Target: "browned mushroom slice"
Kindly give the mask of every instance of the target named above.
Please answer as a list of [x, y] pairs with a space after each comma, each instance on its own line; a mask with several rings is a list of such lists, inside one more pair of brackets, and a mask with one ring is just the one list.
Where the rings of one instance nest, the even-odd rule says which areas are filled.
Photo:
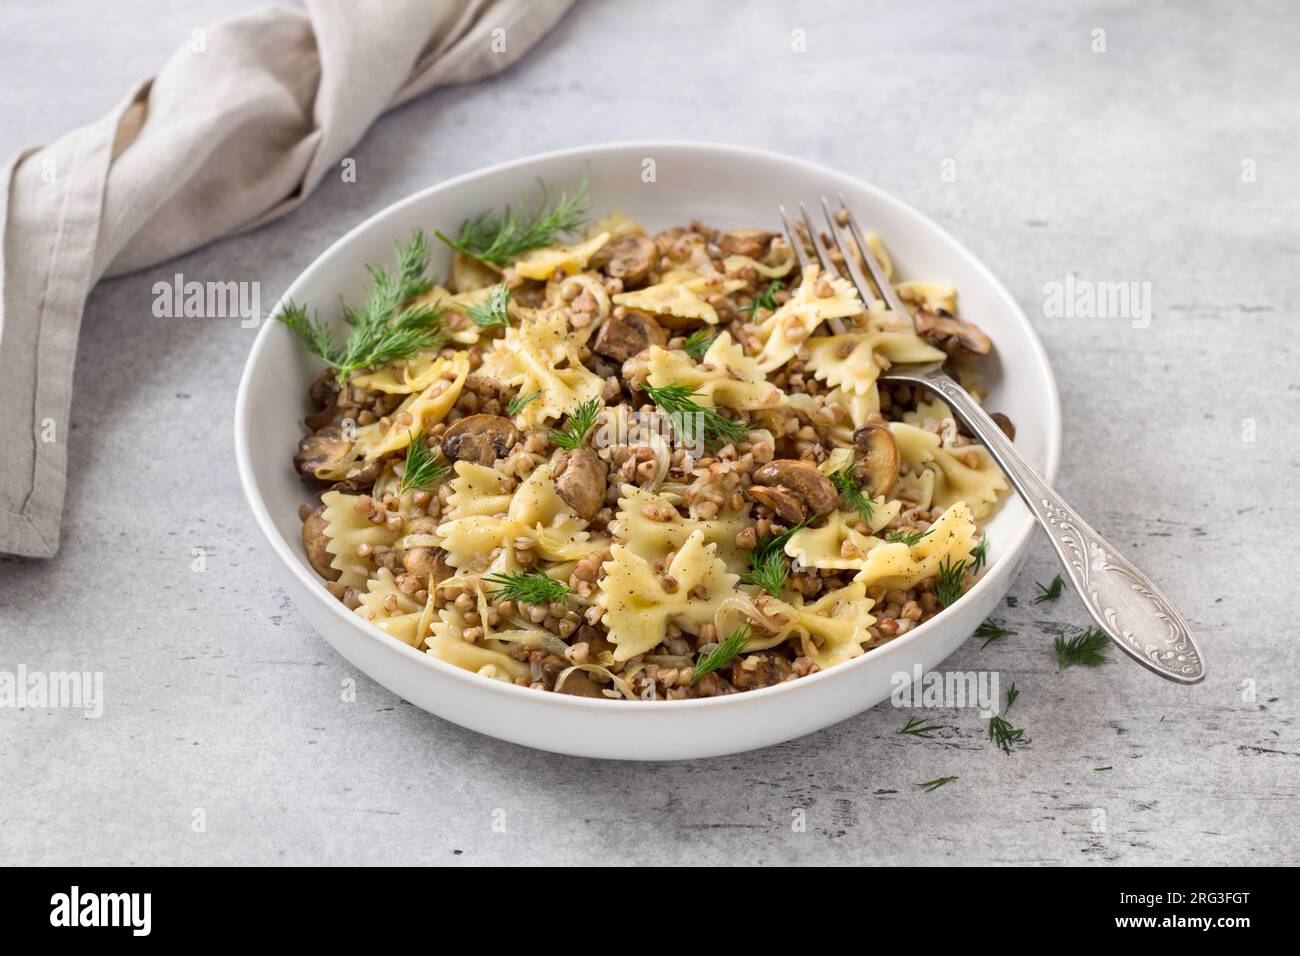
[[620, 315], [611, 315], [604, 322], [592, 346], [593, 352], [621, 363], [653, 345], [663, 346], [667, 344], [667, 333], [654, 319], [642, 313], [629, 310]]
[[751, 485], [746, 490], [747, 496], [758, 503], [767, 506], [784, 523], [790, 526], [796, 525], [809, 517], [800, 500], [793, 492], [786, 488]]
[[325, 368], [309, 387], [308, 395], [315, 408], [322, 409], [331, 404], [339, 393], [336, 374], [333, 369]]
[[318, 431], [330, 423], [336, 415], [340, 394], [335, 372], [327, 367], [313, 382], [308, 393], [310, 400], [317, 411], [305, 419], [306, 426], [313, 431]]
[[675, 333], [683, 333], [700, 328], [708, 328], [700, 318], [679, 316], [666, 313], [657, 313], [654, 318], [660, 326]]
[[329, 426], [315, 433], [303, 437], [299, 442], [298, 451], [293, 460], [294, 466], [302, 477], [312, 479], [317, 478], [318, 469], [336, 465], [348, 459], [354, 443], [344, 437], [342, 429], [337, 426]]
[[824, 515], [835, 509], [838, 502], [838, 495], [833, 484], [816, 466], [808, 462], [794, 459], [778, 459], [764, 465], [754, 473], [754, 485], [746, 490], [751, 498], [771, 508], [786, 523], [797, 523], [817, 515]]
[[592, 258], [590, 264], [593, 268], [602, 269], [611, 277], [621, 279], [626, 289], [644, 284], [657, 257], [657, 247], [654, 241], [642, 235], [631, 234], [618, 237], [607, 243]]
[[789, 678], [793, 671], [791, 663], [779, 654], [761, 653], [744, 655], [735, 659], [730, 668], [731, 683], [739, 690], [750, 690], [773, 685]]
[[308, 428], [317, 431], [329, 425], [334, 419], [338, 413], [338, 393], [335, 393], [327, 406], [314, 414], [306, 417], [304, 422]]
[[506, 455], [509, 450], [519, 439], [519, 432], [509, 420], [500, 416], [485, 414], [475, 414], [458, 420], [446, 429], [442, 437], [442, 452], [449, 461], [461, 460], [485, 466], [489, 466]]
[[588, 645], [589, 657], [594, 659], [599, 657], [602, 653], [613, 653], [616, 648], [608, 639], [607, 633], [600, 628], [586, 624], [582, 624], [571, 644], [585, 643]]
[[[1013, 423], [1005, 414], [998, 412], [991, 412], [990, 416], [998, 427], [1010, 440], [1014, 441], [1016, 431]], [[974, 434], [966, 426], [962, 421], [957, 420], [957, 429], [959, 434], [968, 438], [975, 438]]]
[[922, 307], [915, 312], [914, 325], [918, 335], [946, 351], [954, 358], [963, 360], [989, 354], [992, 349], [992, 344], [988, 337], [974, 324], [958, 318], [943, 310], [935, 311]]
[[562, 453], [556, 457], [552, 470], [557, 494], [580, 517], [586, 520], [591, 519], [604, 503], [606, 491], [606, 479], [605, 466], [592, 450], [585, 448]]
[[407, 549], [402, 558], [403, 566], [407, 572], [414, 575], [428, 587], [432, 584], [440, 583], [457, 573], [447, 562], [447, 552], [440, 548], [416, 547]]
[[313, 569], [325, 580], [336, 581], [341, 575], [341, 571], [330, 566], [334, 556], [327, 551], [328, 538], [325, 533], [328, 522], [322, 517], [325, 507], [322, 503], [316, 507], [303, 522], [301, 538], [304, 550]]
[[1015, 426], [1008, 416], [999, 412], [993, 412], [990, 416], [1008, 438], [1010, 440], [1014, 441], [1016, 432]]
[[734, 254], [759, 259], [764, 255], [775, 234], [765, 230], [749, 228], [726, 231], [720, 235], [719, 248], [726, 255]]
[[592, 698], [605, 698], [601, 686], [586, 672], [582, 670], [576, 670], [569, 673], [555, 689], [559, 693]]
[[854, 442], [858, 453], [854, 469], [854, 476], [872, 498], [887, 494], [893, 489], [899, 475], [901, 459], [897, 443], [892, 432], [886, 425], [868, 425], [854, 431]]
[[356, 494], [372, 487], [382, 469], [382, 464], [378, 461], [361, 461], [349, 469], [344, 479], [330, 486], [334, 489], [350, 494]]

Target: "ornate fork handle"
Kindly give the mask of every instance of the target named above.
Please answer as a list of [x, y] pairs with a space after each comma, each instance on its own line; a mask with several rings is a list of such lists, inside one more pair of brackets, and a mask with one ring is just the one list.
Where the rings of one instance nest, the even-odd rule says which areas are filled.
[[1068, 576], [1097, 625], [1129, 656], [1165, 679], [1187, 684], [1200, 682], [1205, 675], [1203, 657], [1182, 616], [1150, 580], [1122, 556], [1054, 492], [1023, 459], [998, 426], [958, 383], [934, 367], [910, 373], [906, 366], [897, 366], [886, 377], [918, 384], [938, 394], [950, 406], [955, 416], [983, 443], [1043, 526], [1064, 564]]

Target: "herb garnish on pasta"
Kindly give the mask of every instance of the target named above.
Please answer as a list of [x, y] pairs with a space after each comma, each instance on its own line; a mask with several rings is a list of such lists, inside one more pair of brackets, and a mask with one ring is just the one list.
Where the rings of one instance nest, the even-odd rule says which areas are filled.
[[[958, 602], [990, 560], [981, 526], [1009, 488], [986, 450], [958, 431], [943, 403], [879, 380], [890, 362], [966, 360], [944, 336], [961, 323], [955, 290], [940, 283], [897, 283], [908, 315], [866, 308], [847, 279], [800, 266], [783, 236], [766, 227], [719, 229], [697, 223], [654, 231], [613, 211], [587, 228], [586, 187], [543, 188], [540, 200], [471, 217], [453, 237], [435, 229], [453, 256], [416, 231], [388, 269], [373, 269], [367, 298], [330, 323], [292, 302], [278, 316], [326, 367], [308, 395], [314, 409], [293, 463], [320, 504], [303, 508], [307, 557], [333, 595], [380, 631], [449, 664], [541, 691], [640, 701], [678, 700], [747, 692], [834, 668], [915, 629]], [[1092, 663], [1101, 650], [1084, 636], [1057, 649], [1062, 663]], [[1008, 750], [1023, 737], [1002, 713], [989, 726], [996, 745]], [[987, 643], [1009, 632], [989, 621], [976, 633]], [[902, 732], [927, 737], [931, 725], [915, 724]], [[450, 277], [435, 285], [430, 266]]]

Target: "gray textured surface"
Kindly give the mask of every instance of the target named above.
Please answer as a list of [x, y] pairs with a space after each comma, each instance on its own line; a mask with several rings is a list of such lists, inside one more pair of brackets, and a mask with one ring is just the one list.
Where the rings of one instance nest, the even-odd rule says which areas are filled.
[[[671, 862], [1300, 863], [1296, 623], [1279, 568], [1296, 565], [1293, 493], [1297, 483], [1297, 188], [1300, 14], [1289, 4], [1060, 3], [946, 4], [820, 4], [792, 14], [773, 4], [726, 4], [706, 25], [681, 1], [580, 6], [517, 70], [490, 82], [425, 98], [382, 120], [356, 150], [357, 183], [326, 182], [306, 207], [261, 232], [216, 244], [161, 269], [103, 284], [89, 302], [78, 361], [63, 551], [50, 563], [0, 559], [0, 669], [103, 670], [107, 711], [98, 721], [55, 710], [0, 710], [0, 861], [55, 863]], [[1204, 643], [1211, 675], [1199, 688], [1173, 688], [1129, 664], [1056, 672], [1051, 637], [1086, 623], [1074, 598], [1036, 607], [1026, 600], [1056, 569], [1040, 538], [1002, 616], [1021, 633], [985, 650], [969, 641], [949, 666], [996, 669], [1024, 691], [1013, 712], [1033, 740], [1009, 757], [991, 749], [974, 714], [933, 713], [948, 729], [931, 741], [896, 736], [902, 717], [885, 705], [806, 739], [747, 755], [696, 763], [619, 766], [555, 757], [492, 741], [419, 712], [354, 672], [305, 626], [275, 586], [235, 482], [230, 434], [234, 391], [252, 333], [233, 320], [157, 320], [149, 310], [157, 277], [261, 280], [268, 304], [321, 249], [364, 216], [428, 183], [499, 160], [586, 141], [649, 137], [697, 138], [769, 147], [836, 165], [898, 194], [950, 228], [1000, 275], [1038, 324], [1060, 380], [1067, 436], [1061, 491], [1166, 589]], [[0, 148], [6, 153], [98, 115], [213, 14], [213, 3], [140, 1], [126, 15], [83, 0], [51, 5], [0, 3]], [[1043, 317], [1042, 286], [1067, 275], [1152, 283], [1153, 323]], [[913, 784], [949, 773], [962, 779], [928, 796]], [[793, 29], [806, 29], [807, 53], [790, 51]], [[358, 677], [356, 703], [339, 699], [347, 677]], [[191, 571], [193, 548], [208, 553], [206, 573]], [[1095, 28], [1106, 30], [1106, 53], [1091, 52]], [[1257, 181], [1242, 182], [1243, 159], [1255, 160]], [[806, 811], [807, 832], [791, 830], [794, 809]], [[943, 160], [956, 160], [957, 182], [942, 178]]]

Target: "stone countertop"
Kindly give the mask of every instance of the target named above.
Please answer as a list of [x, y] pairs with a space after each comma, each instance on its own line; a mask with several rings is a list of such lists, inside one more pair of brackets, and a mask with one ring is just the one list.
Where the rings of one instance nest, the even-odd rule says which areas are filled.
[[[106, 706], [99, 720], [68, 711], [0, 709], [0, 860], [15, 863], [973, 863], [1300, 863], [1296, 621], [1282, 600], [1281, 570], [1300, 559], [1289, 525], [1298, 474], [1297, 269], [1300, 11], [1282, 2], [1234, 4], [1230, 18], [1202, 5], [1109, 2], [882, 4], [727, 4], [700, 20], [698, 3], [647, 1], [581, 4], [518, 67], [494, 80], [425, 97], [381, 119], [355, 151], [357, 182], [326, 181], [306, 206], [271, 226], [97, 288], [87, 306], [77, 371], [62, 552], [50, 562], [0, 558], [0, 669], [103, 671]], [[998, 617], [1019, 633], [985, 649], [970, 640], [945, 667], [996, 670], [1023, 691], [1013, 714], [1030, 739], [1009, 756], [994, 749], [974, 712], [929, 712], [945, 729], [929, 741], [896, 734], [904, 718], [885, 704], [820, 733], [759, 752], [699, 762], [619, 765], [550, 755], [491, 740], [421, 712], [355, 672], [310, 630], [275, 584], [233, 474], [232, 421], [235, 387], [253, 335], [235, 320], [155, 319], [152, 283], [171, 278], [260, 280], [268, 304], [324, 247], [364, 217], [427, 184], [501, 160], [579, 143], [632, 138], [690, 138], [768, 147], [851, 171], [905, 199], [951, 230], [1001, 277], [1035, 321], [1055, 365], [1066, 423], [1061, 492], [1168, 590], [1205, 646], [1210, 677], [1195, 689], [1169, 686], [1128, 663], [1058, 672], [1051, 641], [1088, 623], [1079, 601], [1029, 602], [1057, 565], [1041, 536]], [[254, 3], [141, 0], [126, 17], [88, 1], [6, 6], [0, 51], [4, 154], [97, 117], [224, 6], [233, 14]], [[1050, 317], [1043, 289], [1066, 278], [1151, 283], [1152, 321]], [[945, 774], [961, 779], [928, 795], [914, 785]], [[354, 703], [340, 689], [356, 678]]]

